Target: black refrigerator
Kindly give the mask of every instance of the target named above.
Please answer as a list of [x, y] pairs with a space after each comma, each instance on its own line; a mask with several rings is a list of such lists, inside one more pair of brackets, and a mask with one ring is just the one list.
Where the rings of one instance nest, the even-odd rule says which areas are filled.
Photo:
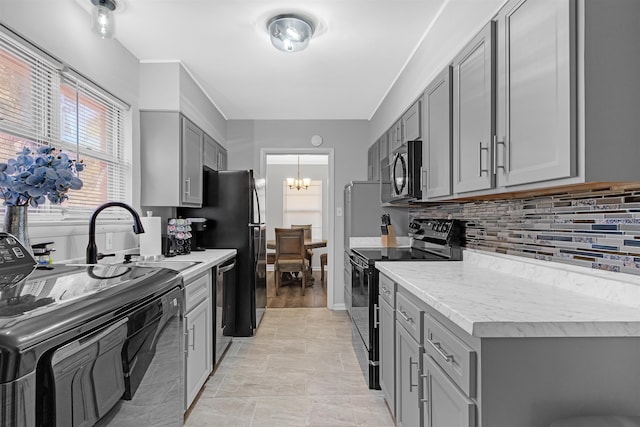
[[240, 337], [252, 336], [260, 323], [266, 307], [266, 229], [260, 214], [261, 196], [257, 190], [252, 170], [236, 171], [214, 171], [205, 167], [203, 175], [203, 208], [178, 208], [178, 214], [182, 217], [202, 217], [208, 219], [208, 228], [198, 234], [198, 245], [207, 248], [237, 249], [236, 262], [236, 282], [234, 291], [227, 294], [235, 294], [235, 302], [228, 301], [225, 308], [227, 324], [224, 330], [225, 335]]

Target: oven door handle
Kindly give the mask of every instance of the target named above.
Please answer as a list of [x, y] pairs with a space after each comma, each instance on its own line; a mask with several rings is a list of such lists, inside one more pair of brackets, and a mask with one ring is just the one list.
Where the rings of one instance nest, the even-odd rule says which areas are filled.
[[353, 257], [350, 257], [349, 259], [352, 266], [357, 268], [363, 270], [362, 266], [355, 262]]

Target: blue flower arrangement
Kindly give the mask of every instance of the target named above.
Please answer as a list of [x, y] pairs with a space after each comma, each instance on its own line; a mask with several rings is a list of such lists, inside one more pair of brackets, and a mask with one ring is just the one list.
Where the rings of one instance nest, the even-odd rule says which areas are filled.
[[17, 153], [17, 157], [9, 160], [5, 163], [0, 163], [0, 188], [5, 206], [23, 206], [28, 205], [35, 207], [43, 203], [48, 199], [52, 204], [59, 204], [68, 198], [67, 191], [82, 189], [83, 181], [76, 176], [84, 169], [84, 164], [80, 161], [71, 160], [66, 153], [59, 151], [55, 154], [55, 148], [48, 146], [42, 146], [37, 149], [37, 154], [32, 152], [28, 147], [24, 147], [22, 151]]

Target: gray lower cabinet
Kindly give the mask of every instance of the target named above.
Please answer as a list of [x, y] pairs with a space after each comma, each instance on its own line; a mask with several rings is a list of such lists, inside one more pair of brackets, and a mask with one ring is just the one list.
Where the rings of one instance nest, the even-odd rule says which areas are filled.
[[194, 124], [178, 112], [154, 111], [141, 111], [140, 115], [141, 167], [141, 182], [140, 203], [144, 206], [177, 206], [200, 207], [202, 202], [202, 174], [204, 133]]
[[495, 171], [498, 186], [508, 186], [569, 177], [576, 175], [576, 119], [573, 113], [572, 95], [575, 91], [575, 79], [576, 69], [572, 54], [572, 38], [575, 33], [575, 0], [512, 0], [503, 7], [497, 18], [498, 32], [498, 99]]
[[395, 356], [396, 360], [396, 417], [397, 425], [401, 427], [413, 427], [422, 425], [422, 416], [420, 390], [420, 375], [421, 371], [420, 364], [422, 349], [420, 345], [399, 321], [396, 321], [396, 340], [395, 344], [396, 348]]
[[394, 309], [381, 295], [379, 299], [379, 316], [380, 322], [379, 331], [380, 355], [379, 353], [380, 373], [380, 387], [392, 413], [395, 417], [396, 412], [395, 407], [396, 403], [395, 400], [395, 316]]
[[490, 21], [453, 60], [453, 176], [453, 193], [490, 189], [494, 184], [492, 169], [492, 141], [494, 133], [494, 88], [495, 84], [494, 47], [494, 23]]
[[476, 427], [476, 410], [475, 403], [471, 400], [462, 392], [433, 359], [429, 355], [424, 354], [422, 359], [423, 373], [423, 398], [425, 418], [425, 425], [429, 427]]
[[451, 171], [452, 149], [452, 110], [451, 106], [452, 90], [451, 80], [452, 68], [448, 65], [433, 81], [427, 88], [423, 96], [422, 107], [422, 129], [423, 141], [422, 148], [423, 156], [422, 160], [421, 177], [422, 199], [427, 200], [436, 197], [450, 196], [452, 190], [451, 181], [452, 175]]

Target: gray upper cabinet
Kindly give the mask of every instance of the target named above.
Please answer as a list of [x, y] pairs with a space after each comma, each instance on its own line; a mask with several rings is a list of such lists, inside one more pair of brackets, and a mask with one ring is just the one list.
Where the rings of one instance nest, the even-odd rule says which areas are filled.
[[389, 132], [389, 156], [391, 159], [393, 153], [401, 147], [402, 143], [402, 121], [398, 120], [391, 128]]
[[380, 175], [380, 153], [379, 148], [380, 144], [380, 140], [378, 140], [369, 148], [368, 153], [367, 181], [379, 181]]
[[420, 140], [421, 136], [421, 107], [422, 101], [418, 100], [404, 113], [401, 119], [402, 145], [410, 141]]
[[202, 163], [203, 152], [204, 132], [189, 120], [182, 116], [182, 139], [181, 143], [182, 147], [182, 158], [181, 178], [182, 182], [181, 199], [181, 206], [200, 206], [202, 203], [202, 178], [203, 174]]
[[422, 98], [422, 137], [423, 143], [422, 148], [423, 154], [421, 175], [422, 197], [426, 200], [436, 197], [449, 196], [451, 192], [452, 117], [451, 100], [452, 93], [451, 78], [452, 68], [448, 67], [441, 72], [427, 88]]
[[455, 58], [453, 62], [453, 94], [453, 188], [455, 193], [493, 188], [494, 183], [492, 168], [492, 138], [494, 134], [494, 87], [495, 83], [494, 48], [494, 23], [490, 21]]
[[569, 177], [576, 175], [576, 145], [575, 118], [572, 114], [572, 95], [575, 85], [575, 63], [572, 59], [572, 36], [575, 32], [574, 5], [573, 0], [512, 0], [503, 7], [497, 18], [498, 32], [497, 61], [498, 75], [497, 125], [495, 171], [498, 186], [508, 186]]
[[204, 155], [203, 164], [209, 168], [213, 170], [218, 170], [219, 145], [208, 135], [206, 133], [204, 136]]
[[225, 149], [221, 146], [212, 138], [208, 135], [204, 133], [204, 165], [213, 170], [219, 171], [227, 169], [227, 153]]
[[156, 111], [140, 111], [141, 153], [141, 206], [190, 206], [199, 207], [202, 202], [202, 166], [204, 133], [196, 126], [178, 112]]

